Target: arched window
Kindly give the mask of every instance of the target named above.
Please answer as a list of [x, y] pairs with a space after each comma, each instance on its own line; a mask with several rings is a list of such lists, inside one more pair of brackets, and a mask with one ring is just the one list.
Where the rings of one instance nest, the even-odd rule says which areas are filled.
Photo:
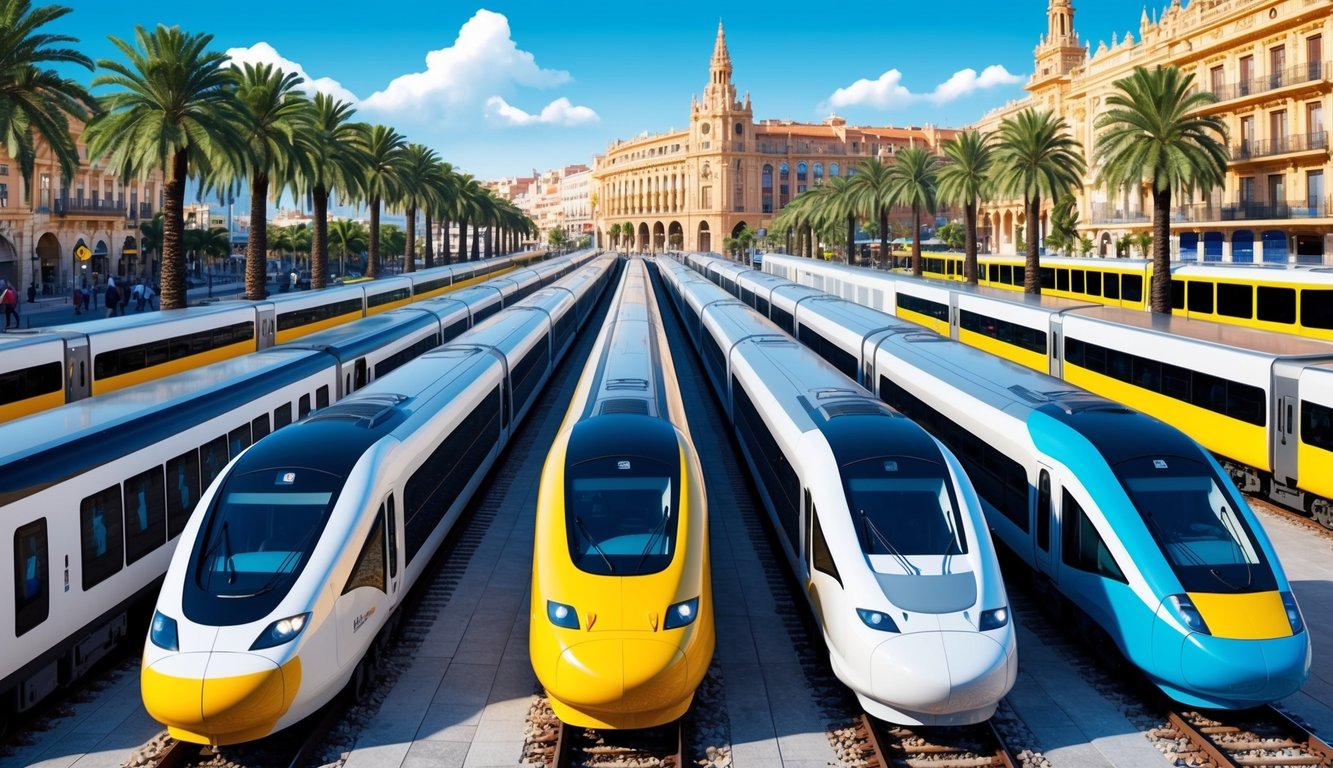
[[770, 164], [766, 164], [762, 167], [761, 178], [761, 199], [762, 209], [764, 213], [773, 213], [773, 166]]
[[784, 182], [789, 180], [789, 165], [785, 162], [780, 165], [780, 180]]
[[761, 183], [761, 187], [771, 191], [773, 183], [773, 166], [770, 164], [765, 164], [762, 169]]
[[813, 164], [813, 174], [814, 184], [817, 186], [823, 183], [824, 173], [824, 166], [820, 161]]
[[806, 161], [800, 161], [797, 165], [797, 180], [798, 184], [808, 181], [807, 180], [808, 167]]
[[840, 175], [840, 171], [839, 164], [835, 162], [830, 164], [829, 173], [830, 177], [835, 177]]

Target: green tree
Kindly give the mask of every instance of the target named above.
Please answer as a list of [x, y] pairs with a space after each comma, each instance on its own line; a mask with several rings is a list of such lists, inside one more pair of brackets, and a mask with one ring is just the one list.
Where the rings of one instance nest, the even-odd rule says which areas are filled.
[[441, 171], [440, 167], [441, 159], [435, 151], [419, 143], [411, 143], [406, 147], [401, 168], [398, 201], [405, 209], [406, 225], [406, 248], [404, 271], [409, 272], [415, 271], [416, 245], [416, 217], [420, 209], [429, 207], [431, 200], [437, 189], [437, 176]]
[[1171, 313], [1170, 281], [1162, 277], [1169, 275], [1170, 206], [1174, 192], [1205, 194], [1224, 183], [1227, 167], [1226, 124], [1218, 117], [1197, 112], [1216, 98], [1207, 90], [1193, 90], [1194, 76], [1173, 67], [1150, 69], [1137, 67], [1131, 75], [1114, 83], [1114, 90], [1094, 125], [1098, 131], [1096, 156], [1101, 165], [1100, 183], [1113, 190], [1148, 180], [1152, 189], [1153, 276], [1150, 301], [1152, 312]]
[[309, 107], [310, 113], [307, 130], [300, 138], [300, 149], [308, 154], [309, 162], [301, 168], [303, 172], [297, 181], [297, 193], [309, 196], [312, 204], [313, 224], [311, 243], [311, 288], [318, 289], [325, 287], [328, 281], [329, 235], [328, 206], [331, 194], [340, 194], [345, 200], [359, 198], [369, 159], [359, 138], [360, 127], [351, 120], [356, 110], [350, 105], [321, 93], [315, 96]]
[[912, 241], [912, 269], [914, 275], [921, 276], [923, 268], [920, 253], [921, 214], [923, 210], [933, 215], [937, 207], [938, 158], [923, 147], [910, 147], [897, 153], [894, 162], [889, 166], [891, 192], [894, 200], [900, 204], [910, 206], [913, 214]]
[[935, 237], [944, 242], [950, 249], [957, 250], [964, 247], [966, 239], [965, 226], [955, 221], [946, 223], [938, 228], [935, 233]]
[[368, 233], [365, 227], [357, 221], [348, 219], [338, 219], [331, 222], [329, 226], [329, 241], [331, 247], [335, 247], [340, 255], [342, 263], [342, 278], [347, 276], [346, 263], [349, 255], [357, 255], [365, 252], [368, 246]]
[[548, 242], [551, 247], [555, 249], [563, 248], [567, 244], [568, 240], [567, 234], [562, 227], [552, 227], [548, 233]]
[[69, 183], [80, 164], [77, 148], [70, 134], [68, 119], [86, 122], [98, 107], [97, 103], [81, 85], [46, 65], [53, 64], [71, 64], [92, 70], [94, 65], [89, 58], [69, 45], [79, 43], [76, 37], [39, 32], [41, 28], [69, 13], [71, 8], [55, 5], [32, 8], [29, 0], [0, 0], [0, 140], [10, 156], [16, 160], [22, 178], [30, 182], [34, 174], [37, 136], [49, 146], [60, 166], [62, 181]]
[[1081, 237], [1078, 244], [1080, 254], [1085, 257], [1089, 256], [1093, 249], [1094, 243], [1091, 237], [1086, 235]]
[[444, 238], [447, 245], [448, 229], [448, 211], [456, 194], [454, 187], [455, 175], [451, 164], [439, 160], [434, 170], [427, 178], [427, 188], [423, 197], [423, 204], [425, 216], [425, 265], [427, 269], [434, 266], [435, 256], [433, 236], [436, 223], [443, 222]]
[[1154, 241], [1153, 233], [1150, 231], [1144, 231], [1136, 234], [1133, 239], [1134, 244], [1139, 248], [1140, 256], [1145, 259], [1150, 257], [1152, 245]]
[[[158, 212], [149, 220], [140, 223], [139, 228], [140, 232], [138, 249], [140, 256], [140, 273], [147, 271], [143, 268], [148, 263], [142, 260], [151, 254], [154, 259], [160, 257], [164, 237], [165, 225], [163, 212]], [[184, 244], [182, 240], [182, 247], [184, 250]]]
[[977, 226], [977, 214], [979, 203], [990, 195], [992, 175], [994, 168], [994, 151], [991, 134], [977, 131], [967, 131], [943, 143], [941, 149], [947, 160], [939, 172], [940, 199], [962, 205], [964, 210], [964, 279], [971, 284], [977, 284], [977, 255], [978, 249]]
[[[881, 258], [887, 259], [890, 251], [889, 238], [890, 234], [889, 213], [895, 202], [891, 185], [892, 177], [888, 166], [878, 158], [872, 158], [863, 161], [847, 183], [851, 195], [855, 197], [857, 210], [873, 223], [874, 229], [880, 240], [880, 252]], [[866, 226], [866, 232], [870, 233], [872, 227]]]
[[237, 104], [224, 54], [207, 50], [211, 35], [194, 35], [161, 25], [151, 32], [137, 26], [134, 44], [112, 37], [111, 41], [129, 61], [99, 60], [98, 65], [109, 73], [94, 78], [93, 86], [114, 88], [100, 102], [105, 111], [90, 122], [84, 135], [92, 158], [106, 158], [108, 169], [123, 179], [144, 178], [153, 170], [163, 170], [164, 224], [161, 265], [161, 309], [183, 308], [187, 304], [183, 244], [183, 202], [186, 182], [192, 173], [207, 179], [219, 159], [234, 166], [244, 148], [238, 127]]
[[1076, 201], [1072, 194], [1065, 193], [1057, 197], [1051, 212], [1049, 228], [1046, 237], [1046, 246], [1054, 250], [1069, 253], [1073, 251], [1079, 241], [1079, 236], [1077, 229], [1079, 222], [1079, 217]]
[[368, 259], [366, 275], [372, 279], [379, 277], [381, 256], [381, 208], [384, 201], [396, 199], [399, 194], [403, 160], [407, 145], [406, 138], [393, 129], [380, 124], [362, 127], [360, 141], [368, 160], [364, 180], [364, 189], [368, 203], [370, 219], [368, 247]]
[[618, 248], [622, 228], [620, 223], [613, 223], [608, 230], [608, 235], [611, 239], [613, 248]]
[[1003, 195], [1020, 197], [1025, 201], [1026, 221], [1030, 228], [1025, 246], [1026, 256], [1024, 290], [1028, 293], [1041, 293], [1038, 250], [1040, 235], [1039, 228], [1042, 195], [1052, 200], [1080, 184], [1086, 168], [1080, 143], [1070, 136], [1065, 120], [1050, 113], [1029, 108], [1002, 121], [996, 151], [996, 191]]

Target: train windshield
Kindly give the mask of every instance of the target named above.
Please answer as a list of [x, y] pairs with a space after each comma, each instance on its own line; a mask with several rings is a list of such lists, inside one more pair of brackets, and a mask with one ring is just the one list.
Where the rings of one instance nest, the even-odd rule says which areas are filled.
[[921, 568], [909, 559], [915, 556], [943, 556], [967, 554], [967, 541], [950, 477], [944, 464], [908, 457], [890, 457], [856, 462], [843, 467], [843, 472], [850, 512], [863, 552], [867, 555], [888, 555], [897, 559], [908, 573], [917, 573]]
[[1274, 575], [1247, 520], [1235, 507], [1232, 495], [1225, 492], [1223, 480], [1207, 464], [1177, 456], [1138, 458], [1122, 462], [1116, 469], [1118, 477], [1186, 592], [1231, 593], [1271, 590], [1276, 588]]
[[657, 573], [669, 566], [674, 554], [679, 525], [673, 467], [640, 456], [627, 459], [598, 459], [571, 466], [567, 478], [566, 501], [566, 525], [569, 549], [573, 564], [584, 572], [600, 575], [630, 576]]
[[208, 515], [192, 556], [193, 585], [205, 596], [221, 598], [264, 597], [280, 601], [304, 567], [324, 528], [342, 483], [339, 477], [311, 469], [268, 469], [235, 475], [226, 481]]

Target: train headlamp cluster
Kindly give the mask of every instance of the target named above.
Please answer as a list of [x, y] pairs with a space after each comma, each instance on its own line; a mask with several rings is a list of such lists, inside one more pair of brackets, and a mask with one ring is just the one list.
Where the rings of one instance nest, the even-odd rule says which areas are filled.
[[1293, 635], [1300, 633], [1304, 628], [1302, 616], [1292, 593], [1288, 591], [1284, 591], [1280, 593], [1282, 603]]
[[899, 632], [899, 629], [891, 617], [886, 613], [874, 610], [861, 608], [857, 608], [856, 610], [859, 617], [866, 626], [876, 630], [888, 632]]
[[664, 629], [668, 630], [687, 626], [694, 621], [698, 613], [699, 597], [672, 604], [668, 609], [664, 624]]
[[1211, 634], [1209, 629], [1201, 614], [1187, 595], [1183, 594], [1169, 595], [1165, 600], [1173, 609], [1179, 619], [1190, 631], [1202, 634]]
[[178, 627], [176, 620], [164, 614], [160, 611], [155, 611], [151, 624], [150, 639], [153, 644], [166, 650], [175, 652], [179, 650]]
[[306, 625], [311, 614], [307, 612], [272, 622], [260, 635], [254, 642], [250, 648], [251, 651], [275, 647], [289, 642], [298, 637]]
[[1007, 606], [983, 611], [980, 615], [978, 625], [979, 631], [988, 631], [1001, 628], [1008, 623], [1009, 619]]
[[551, 600], [547, 600], [547, 615], [552, 624], [567, 629], [579, 629], [580, 625], [576, 610], [571, 606]]

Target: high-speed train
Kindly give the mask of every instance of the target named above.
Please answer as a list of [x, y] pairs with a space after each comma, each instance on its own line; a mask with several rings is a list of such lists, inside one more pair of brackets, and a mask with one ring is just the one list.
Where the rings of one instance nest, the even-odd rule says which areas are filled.
[[1309, 676], [1312, 660], [1309, 633], [1274, 550], [1257, 518], [1211, 454], [1174, 427], [1038, 372], [943, 337], [879, 311], [833, 297], [804, 299], [793, 311], [798, 337], [951, 447], [975, 485], [994, 534], [1037, 573], [1039, 583], [1062, 594], [1072, 615], [1100, 627], [1130, 662], [1172, 698], [1188, 705], [1215, 708], [1245, 708], [1274, 701], [1297, 691]]
[[595, 303], [615, 260], [604, 256], [350, 396], [261, 441], [236, 457], [201, 495], [168, 567], [144, 649], [140, 685], [146, 710], [178, 739], [219, 745], [250, 741], [295, 723], [329, 701], [350, 682], [361, 683], [373, 672], [377, 650], [394, 626], [398, 607], [529, 409]]
[[[485, 284], [307, 336], [292, 344], [246, 355], [0, 424], [0, 540], [13, 549], [11, 563], [0, 575], [0, 718], [23, 711], [78, 677], [119, 643], [133, 625], [146, 624], [148, 599], [154, 595], [176, 541], [201, 493], [229, 461], [252, 442], [348, 395], [430, 348], [450, 340], [510, 300]], [[558, 270], [574, 271], [591, 253], [547, 262]]]
[[642, 728], [663, 725], [683, 716], [711, 662], [715, 639], [708, 544], [708, 519], [702, 471], [693, 446], [649, 274], [642, 259], [628, 261], [607, 317], [544, 466], [536, 509], [529, 637], [531, 663], [557, 717], [571, 725], [601, 728]]
[[[1105, 307], [1045, 296], [1030, 296], [910, 277], [785, 256], [768, 255], [764, 270], [878, 309], [1066, 381], [1171, 423], [1222, 458], [1237, 486], [1333, 525], [1333, 343], [1185, 318]], [[737, 264], [718, 261], [711, 267], [741, 287], [768, 296], [767, 280]], [[773, 297], [773, 312], [788, 304], [788, 291]], [[1262, 288], [1255, 295], [1261, 303], [1268, 295]]]
[[[1310, 265], [1301, 265], [1175, 261], [1171, 265], [1170, 278], [1173, 309], [1179, 316], [1333, 341], [1333, 268]], [[1154, 270], [1150, 259], [1091, 258], [1042, 256], [1040, 279], [1044, 293], [1074, 300], [1143, 311], [1148, 309]], [[1023, 255], [983, 255], [978, 257], [978, 285], [1014, 292], [1023, 290], [1026, 261]], [[963, 254], [943, 254], [922, 254], [924, 276], [932, 278], [963, 281]]]
[[98, 395], [287, 342], [342, 324], [440, 295], [526, 267], [511, 276], [516, 289], [545, 274], [540, 262], [546, 252], [533, 252], [449, 265], [384, 279], [277, 296], [261, 301], [227, 301], [165, 312], [151, 312], [0, 335], [0, 422], [91, 396]]
[[683, 266], [663, 260], [660, 271], [727, 414], [791, 568], [803, 588], [826, 643], [833, 670], [872, 716], [905, 725], [956, 725], [989, 719], [1017, 679], [1017, 656], [1014, 629], [996, 555], [976, 492], [951, 450], [752, 310]]

